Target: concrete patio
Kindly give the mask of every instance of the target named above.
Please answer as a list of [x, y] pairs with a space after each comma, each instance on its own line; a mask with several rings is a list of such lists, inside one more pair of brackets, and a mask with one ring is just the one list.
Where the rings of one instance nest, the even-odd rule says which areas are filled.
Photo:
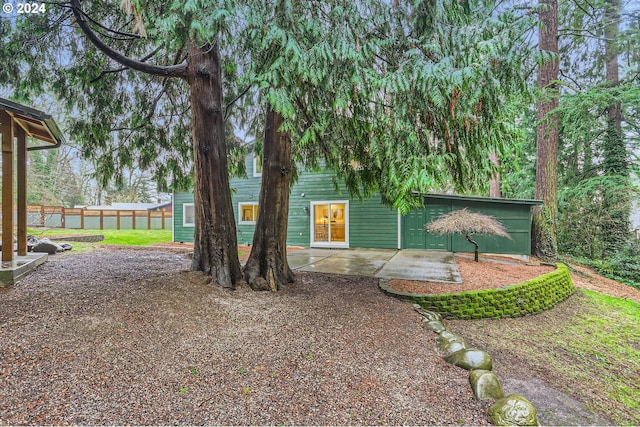
[[404, 250], [359, 248], [353, 249], [331, 249], [310, 248], [288, 252], [289, 265], [293, 270], [339, 274], [375, 277], [383, 279], [394, 279], [432, 281], [452, 283], [462, 283], [461, 276], [455, 263], [453, 253], [444, 251], [417, 250], [409, 249]]

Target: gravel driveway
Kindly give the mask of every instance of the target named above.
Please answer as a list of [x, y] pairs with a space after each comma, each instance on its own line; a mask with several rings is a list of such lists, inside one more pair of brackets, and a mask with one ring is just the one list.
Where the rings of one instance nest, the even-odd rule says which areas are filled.
[[408, 304], [384, 295], [377, 287], [377, 279], [298, 272], [298, 282], [279, 294], [255, 293], [245, 285], [232, 292], [211, 286], [201, 274], [188, 271], [189, 261], [185, 255], [155, 250], [98, 250], [93, 253], [56, 255], [20, 283], [0, 290], [0, 424], [239, 424], [334, 425], [338, 424], [487, 425], [486, 406], [475, 401], [467, 381], [467, 372], [444, 362], [437, 351], [433, 334], [422, 327], [420, 318]]

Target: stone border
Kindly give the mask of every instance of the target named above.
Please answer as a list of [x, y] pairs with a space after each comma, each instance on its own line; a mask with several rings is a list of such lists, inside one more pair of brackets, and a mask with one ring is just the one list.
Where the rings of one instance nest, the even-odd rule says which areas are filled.
[[498, 426], [539, 426], [535, 406], [524, 397], [518, 394], [512, 394], [505, 396], [498, 377], [492, 371], [493, 364], [491, 356], [483, 350], [467, 348], [465, 340], [460, 336], [448, 331], [442, 323], [442, 317], [436, 312], [425, 310], [418, 304], [414, 304], [414, 308], [423, 318], [423, 323], [425, 327], [438, 335], [436, 340], [445, 360], [449, 363], [469, 371], [469, 383], [477, 400], [495, 400], [488, 410], [488, 415], [492, 424]]
[[469, 383], [477, 400], [494, 400], [487, 412], [492, 424], [499, 426], [535, 426], [539, 425], [535, 408], [531, 402], [519, 394], [512, 394], [505, 396], [498, 377], [492, 370], [493, 366], [492, 357], [484, 350], [468, 348], [464, 338], [447, 330], [442, 322], [442, 318], [459, 319], [467, 319], [517, 317], [541, 312], [550, 308], [572, 295], [575, 291], [567, 266], [559, 263], [554, 271], [524, 282], [495, 289], [454, 293], [419, 295], [399, 292], [390, 288], [386, 279], [380, 279], [379, 286], [385, 293], [398, 298], [415, 302], [413, 308], [421, 315], [425, 327], [436, 334], [438, 346], [443, 355], [444, 360], [469, 372]]
[[467, 291], [455, 293], [429, 294], [413, 294], [396, 291], [389, 287], [387, 279], [381, 279], [378, 286], [387, 294], [404, 300], [408, 300], [420, 305], [423, 309], [439, 313], [443, 318], [452, 319], [467, 319], [519, 317], [548, 310], [574, 293], [575, 289], [570, 277], [569, 271], [566, 265], [558, 263], [555, 270], [524, 282], [499, 288], [476, 291]]
[[50, 236], [49, 239], [53, 241], [63, 241], [86, 242], [99, 242], [105, 240], [104, 235], [98, 234], [93, 235], [91, 234], [84, 235], [70, 235], [66, 236], [62, 235], [57, 236]]

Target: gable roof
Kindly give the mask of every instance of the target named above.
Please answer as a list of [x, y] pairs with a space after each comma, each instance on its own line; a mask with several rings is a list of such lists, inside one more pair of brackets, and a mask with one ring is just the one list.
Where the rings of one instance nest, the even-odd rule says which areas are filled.
[[16, 124], [22, 128], [29, 137], [53, 144], [45, 146], [28, 147], [28, 150], [33, 150], [53, 148], [59, 147], [64, 141], [63, 135], [55, 121], [53, 120], [52, 116], [41, 111], [0, 97], [0, 111], [4, 111], [11, 116]]

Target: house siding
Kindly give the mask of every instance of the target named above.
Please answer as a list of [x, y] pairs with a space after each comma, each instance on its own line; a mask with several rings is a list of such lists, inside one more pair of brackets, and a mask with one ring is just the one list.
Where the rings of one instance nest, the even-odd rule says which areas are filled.
[[[311, 242], [311, 202], [322, 201], [349, 201], [349, 247], [397, 248], [398, 236], [397, 215], [395, 211], [382, 205], [380, 196], [376, 194], [369, 198], [362, 200], [350, 198], [344, 185], [340, 184], [337, 192], [334, 186], [334, 173], [330, 171], [307, 171], [300, 169], [299, 178], [292, 188], [289, 201], [289, 221], [287, 233], [287, 244], [293, 246], [309, 246]], [[253, 160], [250, 154], [245, 161], [248, 178], [232, 178], [230, 182], [234, 213], [236, 219], [238, 244], [252, 244], [255, 224], [239, 224], [239, 203], [258, 203], [261, 181], [261, 177], [253, 177]], [[193, 203], [193, 195], [189, 193], [175, 193], [174, 240], [182, 242], [193, 242], [193, 228], [183, 226], [182, 203]]]
[[173, 205], [174, 203], [173, 222], [173, 240], [177, 242], [194, 242], [194, 227], [184, 227], [183, 224], [183, 203], [193, 203], [193, 193], [174, 193], [174, 198]]
[[[474, 235], [473, 239], [477, 241], [480, 252], [488, 253], [529, 255], [531, 251], [531, 207], [541, 202], [526, 200], [494, 199], [475, 197], [445, 196], [425, 196], [425, 208], [411, 212], [413, 216], [422, 214], [423, 221], [427, 223], [437, 218], [438, 215], [429, 216], [426, 212], [431, 208], [443, 213], [466, 208], [472, 211], [492, 216], [502, 223], [512, 239], [490, 235]], [[473, 251], [473, 245], [467, 241], [463, 235], [457, 234], [443, 236], [431, 233], [424, 232], [423, 244], [425, 249], [440, 249], [458, 252], [468, 252]], [[403, 241], [403, 248], [410, 247], [416, 248], [420, 247], [420, 241], [409, 247], [406, 237]], [[410, 221], [403, 221], [403, 226], [407, 227]]]
[[[415, 210], [399, 219], [397, 212], [381, 203], [381, 197], [377, 194], [363, 200], [350, 198], [345, 185], [340, 182], [336, 191], [334, 184], [336, 175], [331, 171], [306, 171], [300, 168], [298, 181], [292, 188], [289, 201], [289, 220], [287, 232], [287, 244], [291, 246], [311, 246], [311, 202], [329, 201], [333, 202], [348, 201], [348, 246], [355, 248], [396, 248], [437, 249], [458, 252], [470, 252], [474, 247], [461, 235], [438, 236], [424, 231], [424, 225], [444, 213], [463, 208], [493, 216], [505, 225], [513, 240], [502, 237], [475, 235], [474, 239], [478, 242], [480, 252], [506, 254], [530, 254], [531, 242], [531, 207], [542, 202], [531, 200], [497, 199], [479, 197], [448, 195], [425, 195], [425, 208]], [[238, 244], [252, 244], [255, 224], [239, 224], [239, 203], [258, 203], [262, 177], [253, 177], [253, 159], [251, 153], [245, 161], [248, 178], [231, 178], [232, 199], [237, 228]], [[193, 242], [194, 227], [183, 227], [183, 203], [193, 203], [193, 195], [189, 193], [176, 193], [174, 201], [174, 241]]]

